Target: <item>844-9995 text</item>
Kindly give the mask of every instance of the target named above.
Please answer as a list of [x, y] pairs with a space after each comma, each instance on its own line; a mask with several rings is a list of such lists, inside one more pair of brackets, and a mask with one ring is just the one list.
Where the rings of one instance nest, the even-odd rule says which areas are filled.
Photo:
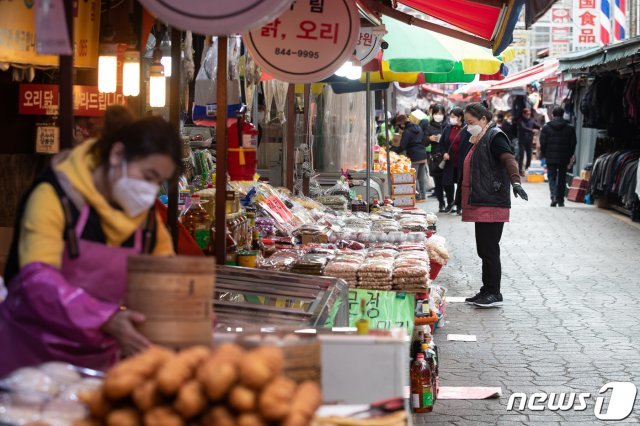
[[310, 58], [319, 59], [319, 52], [299, 49], [297, 50], [275, 48], [275, 54], [277, 55], [292, 56], [296, 56], [302, 58]]

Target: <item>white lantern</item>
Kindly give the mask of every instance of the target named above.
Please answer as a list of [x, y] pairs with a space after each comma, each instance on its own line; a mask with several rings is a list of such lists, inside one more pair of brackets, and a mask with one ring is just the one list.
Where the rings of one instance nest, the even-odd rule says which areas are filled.
[[117, 44], [102, 44], [100, 47], [100, 53], [98, 63], [98, 86], [99, 92], [108, 93], [115, 93], [117, 85]]
[[171, 46], [171, 42], [169, 38], [169, 31], [167, 31], [160, 45], [160, 50], [162, 51], [162, 55], [161, 62], [164, 67], [164, 76], [168, 78], [172, 76], [172, 65]]
[[133, 50], [127, 50], [124, 55], [123, 74], [123, 81], [122, 88], [124, 96], [138, 96], [140, 91], [140, 52]]
[[351, 65], [346, 74], [345, 77], [351, 80], [356, 80], [360, 79], [362, 72], [362, 66], [360, 60], [358, 60], [355, 56], [351, 58]]
[[164, 107], [166, 102], [166, 79], [164, 75], [164, 66], [158, 61], [154, 61], [150, 67], [149, 103], [151, 107]]

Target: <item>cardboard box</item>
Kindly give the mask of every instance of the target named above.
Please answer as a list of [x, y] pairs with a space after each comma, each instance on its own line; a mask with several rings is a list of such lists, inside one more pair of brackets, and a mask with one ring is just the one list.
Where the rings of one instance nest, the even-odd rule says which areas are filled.
[[583, 170], [580, 173], [580, 178], [589, 181], [591, 177], [591, 171]]
[[589, 183], [589, 181], [581, 178], [575, 177], [572, 180], [570, 187], [575, 188], [586, 189], [584, 190], [588, 189]]
[[416, 188], [414, 183], [410, 183], [412, 184], [402, 184], [392, 185], [392, 195], [415, 195], [415, 192]]
[[410, 207], [415, 207], [415, 195], [395, 195], [397, 196], [392, 196], [392, 198], [394, 202], [394, 206], [397, 207], [403, 208]]
[[329, 238], [327, 234], [304, 234], [300, 236], [301, 240], [302, 245], [303, 244], [318, 243], [323, 244], [328, 243]]
[[583, 203], [584, 202], [584, 198], [587, 190], [582, 188], [574, 187], [570, 187], [567, 196], [567, 200], [575, 202]]
[[411, 184], [415, 183], [415, 173], [393, 173], [392, 172], [391, 177], [392, 184]]

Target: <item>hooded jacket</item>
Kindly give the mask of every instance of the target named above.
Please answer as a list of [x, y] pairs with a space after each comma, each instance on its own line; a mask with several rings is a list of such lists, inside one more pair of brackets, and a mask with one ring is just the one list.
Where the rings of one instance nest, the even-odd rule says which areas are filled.
[[423, 142], [423, 134], [421, 129], [418, 125], [408, 122], [405, 127], [404, 131], [401, 138], [400, 145], [397, 147], [392, 147], [391, 151], [398, 153], [406, 152], [406, 155], [410, 158], [411, 162], [425, 162], [428, 155], [425, 149], [425, 146]]
[[542, 157], [546, 159], [548, 164], [561, 165], [568, 164], [575, 151], [577, 142], [575, 129], [563, 119], [558, 117], [546, 124], [541, 131], [540, 139], [541, 151]]

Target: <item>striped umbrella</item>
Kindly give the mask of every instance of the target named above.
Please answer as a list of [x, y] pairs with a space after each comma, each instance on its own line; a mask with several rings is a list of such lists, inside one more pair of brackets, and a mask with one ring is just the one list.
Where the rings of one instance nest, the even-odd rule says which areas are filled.
[[383, 22], [388, 32], [384, 39], [390, 45], [384, 52], [384, 62], [388, 63], [389, 70], [396, 73], [424, 72], [426, 82], [438, 83], [453, 82], [470, 82], [475, 78], [475, 74], [486, 74], [490, 75], [499, 73], [502, 61], [493, 55], [491, 50], [466, 42], [421, 28], [409, 25], [389, 17], [383, 17]]

